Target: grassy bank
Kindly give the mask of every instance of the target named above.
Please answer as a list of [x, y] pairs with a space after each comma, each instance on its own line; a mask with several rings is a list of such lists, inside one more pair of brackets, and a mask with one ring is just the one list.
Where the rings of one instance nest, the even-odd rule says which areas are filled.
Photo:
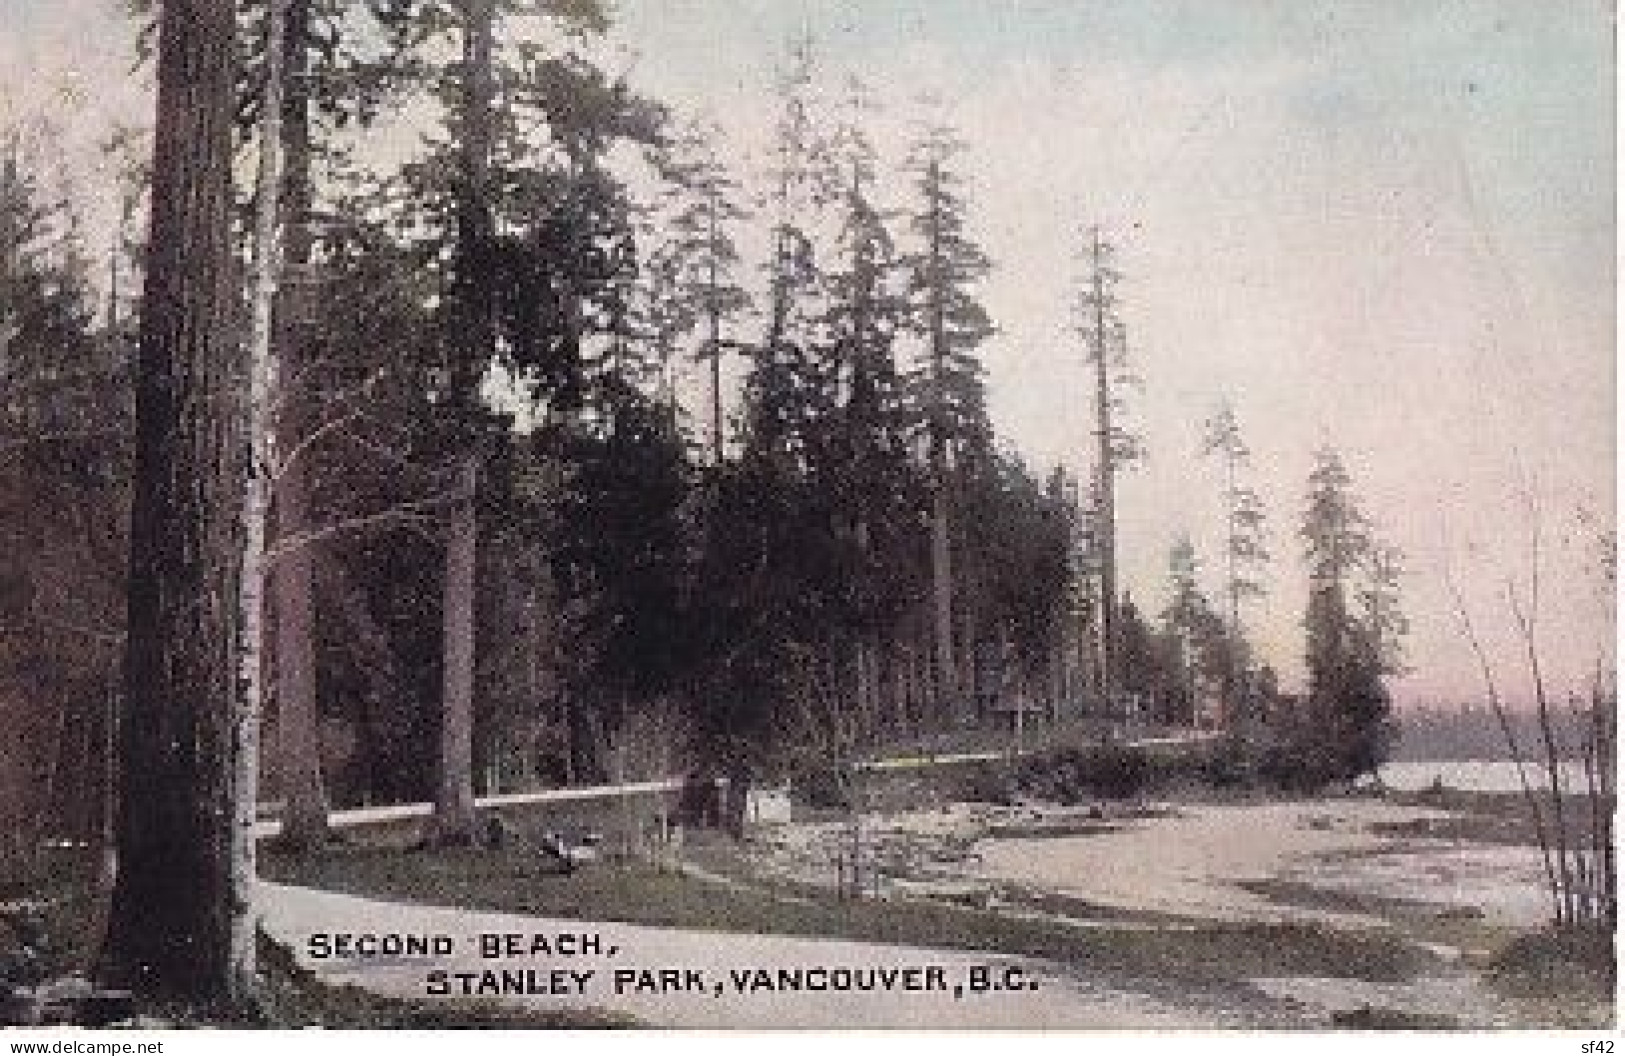
[[[579, 1029], [636, 1026], [631, 1018], [590, 1009], [527, 1010], [472, 1000], [407, 1001], [376, 996], [354, 986], [332, 986], [297, 966], [286, 949], [262, 937], [259, 952], [261, 989], [255, 1009], [223, 1009], [137, 1002], [130, 1025], [145, 1028], [229, 1027], [362, 1029], [367, 1028], [562, 1028]], [[86, 849], [55, 849], [25, 875], [14, 875], [0, 887], [0, 987], [46, 984], [64, 975], [88, 975], [94, 967], [105, 914], [104, 896], [99, 892], [95, 870], [97, 855]]]
[[1109, 919], [1089, 928], [934, 901], [851, 901], [813, 889], [724, 883], [654, 869], [642, 863], [600, 864], [560, 876], [523, 849], [414, 851], [392, 848], [349, 847], [315, 858], [268, 857], [262, 868], [269, 879], [383, 899], [590, 920], [748, 933], [817, 936], [1038, 957], [1087, 968], [1089, 972], [1202, 986], [1232, 984], [1265, 975], [1306, 975], [1386, 981], [1406, 979], [1433, 963], [1426, 951], [1381, 934], [1348, 932], [1307, 924], [1203, 923], [1167, 929], [1112, 926]]
[[[1400, 805], [1425, 807], [1450, 812], [1452, 817], [1373, 827], [1381, 835], [1456, 839], [1495, 844], [1536, 846], [1536, 829], [1522, 793], [1470, 791], [1446, 788], [1408, 792], [1389, 791], [1385, 796], [1388, 801]], [[1571, 832], [1586, 832], [1590, 830], [1592, 805], [1584, 794], [1563, 796], [1563, 810]], [[1603, 805], [1610, 814], [1614, 811], [1614, 803]], [[1537, 788], [1537, 796], [1545, 794]]]

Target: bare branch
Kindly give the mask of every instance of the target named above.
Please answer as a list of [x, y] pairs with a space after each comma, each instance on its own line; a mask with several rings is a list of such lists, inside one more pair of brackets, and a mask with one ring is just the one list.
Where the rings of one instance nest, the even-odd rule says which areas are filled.
[[1530, 542], [1530, 603], [1527, 611], [1522, 607], [1510, 581], [1506, 586], [1506, 595], [1524, 647], [1525, 658], [1535, 697], [1538, 724], [1548, 771], [1548, 785], [1553, 809], [1558, 870], [1563, 892], [1569, 902], [1559, 920], [1573, 920], [1575, 889], [1569, 861], [1568, 830], [1559, 773], [1560, 759], [1552, 724], [1550, 702], [1540, 660], [1537, 636], [1540, 589], [1541, 535], [1540, 509], [1532, 490], [1526, 482], [1523, 493], [1531, 521]]
[[323, 438], [363, 417], [365, 411], [358, 409], [329, 420], [302, 438], [291, 448], [287, 454], [269, 468], [269, 477], [274, 481], [281, 480], [293, 464]]
[[[290, 449], [272, 469], [272, 479], [280, 479], [296, 460], [324, 437], [365, 416], [365, 407], [358, 407], [324, 423], [298, 441]], [[386, 368], [378, 368], [351, 392], [340, 398], [346, 400], [357, 399], [369, 395], [386, 374]]]
[[425, 499], [402, 503], [380, 512], [347, 519], [297, 533], [286, 537], [265, 552], [265, 565], [270, 566], [289, 553], [334, 535], [390, 522], [418, 524], [431, 519], [430, 514], [435, 508], [460, 500], [462, 491], [451, 489]]
[[1562, 902], [1557, 883], [1557, 873], [1552, 862], [1550, 842], [1546, 833], [1545, 818], [1528, 776], [1522, 750], [1513, 728], [1486, 654], [1469, 613], [1463, 596], [1447, 563], [1445, 570], [1445, 582], [1452, 599], [1455, 615], [1478, 663], [1487, 698], [1512, 757], [1523, 797], [1531, 817], [1554, 910], [1561, 916]]

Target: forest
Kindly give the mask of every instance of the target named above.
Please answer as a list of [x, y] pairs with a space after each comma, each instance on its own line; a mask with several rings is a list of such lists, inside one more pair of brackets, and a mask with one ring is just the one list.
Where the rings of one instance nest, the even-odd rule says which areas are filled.
[[[1199, 729], [1222, 735], [1247, 779], [1309, 790], [1374, 772], [1393, 743], [1391, 680], [1404, 670], [1403, 557], [1362, 509], [1359, 486], [1336, 449], [1318, 450], [1299, 510], [1265, 510], [1243, 421], [1219, 392], [1207, 421], [1192, 422], [1227, 529], [1204, 553], [1187, 533], [1129, 539], [1116, 524], [1116, 493], [1144, 450], [1126, 412], [1142, 388], [1121, 306], [1136, 296], [1132, 242], [1080, 216], [1075, 301], [1057, 305], [1093, 384], [1074, 403], [1093, 437], [1086, 474], [1026, 461], [990, 416], [981, 350], [998, 329], [979, 292], [994, 268], [975, 224], [977, 198], [951, 111], [829, 77], [812, 38], [787, 41], [773, 85], [774, 138], [748, 152], [715, 120], [643, 96], [598, 57], [613, 14], [603, 0], [172, 0], [132, 6], [159, 85], [155, 129], [110, 138], [123, 214], [115, 249], [94, 254], [51, 169], [49, 117], [0, 132], [0, 713], [19, 735], [0, 757], [0, 864], [22, 873], [46, 839], [82, 840], [119, 855], [108, 943], [127, 982], [188, 993], [226, 985], [242, 914], [232, 905], [261, 808], [281, 819], [284, 847], [321, 854], [335, 808], [432, 801], [431, 844], [479, 843], [478, 795], [671, 777], [728, 778], [732, 787], [813, 780], [863, 759], [1070, 730]], [[1307, 586], [1301, 687], [1285, 688], [1247, 630], [1270, 561], [1294, 564]], [[1167, 580], [1156, 597], [1124, 588], [1119, 555], [1127, 547], [1167, 552]], [[901, 154], [874, 135], [882, 114], [911, 128]], [[180, 867], [206, 879], [184, 889], [166, 881]], [[1203, 562], [1221, 571], [1222, 591], [1204, 591]]]

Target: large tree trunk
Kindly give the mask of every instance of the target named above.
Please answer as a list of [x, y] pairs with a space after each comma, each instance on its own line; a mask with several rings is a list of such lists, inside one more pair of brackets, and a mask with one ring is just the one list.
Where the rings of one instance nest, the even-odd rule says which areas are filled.
[[954, 644], [951, 553], [947, 491], [943, 477], [946, 473], [939, 468], [932, 499], [931, 542], [932, 589], [936, 719], [937, 723], [950, 726], [954, 724], [959, 709]]
[[974, 725], [980, 720], [981, 692], [978, 667], [978, 633], [972, 598], [965, 596], [970, 592], [962, 589], [959, 610], [957, 649], [956, 657], [958, 665], [959, 720], [962, 725]]
[[[274, 571], [274, 599], [277, 615], [276, 673], [280, 787], [285, 803], [282, 819], [282, 841], [300, 849], [320, 846], [328, 838], [328, 803], [322, 770], [314, 623], [313, 554], [303, 545], [284, 552]], [[306, 523], [307, 499], [304, 476], [295, 463], [278, 483], [277, 496], [278, 527], [285, 537]]]
[[1091, 235], [1093, 340], [1095, 377], [1096, 455], [1099, 483], [1096, 529], [1100, 560], [1100, 602], [1099, 615], [1101, 688], [1110, 714], [1116, 715], [1116, 698], [1121, 673], [1118, 669], [1117, 614], [1117, 565], [1115, 481], [1116, 465], [1114, 442], [1116, 432], [1111, 395], [1111, 369], [1106, 306], [1105, 251], [1099, 232], [1096, 228]]
[[856, 644], [855, 653], [856, 740], [860, 744], [868, 744], [875, 735], [878, 728], [880, 685], [880, 671], [879, 656], [874, 633], [866, 630]]
[[246, 421], [249, 462], [243, 505], [244, 537], [240, 584], [241, 645], [239, 664], [242, 697], [233, 716], [233, 822], [231, 830], [231, 887], [238, 896], [230, 908], [230, 984], [236, 998], [252, 994], [255, 982], [257, 923], [251, 896], [256, 873], [256, 834], [260, 761], [260, 732], [264, 698], [264, 649], [267, 639], [266, 608], [268, 520], [277, 455], [273, 408], [280, 395], [278, 364], [273, 352], [274, 307], [281, 276], [282, 137], [283, 37], [287, 0], [270, 0], [266, 10], [267, 26], [256, 194], [248, 346]]
[[453, 344], [451, 377], [454, 442], [465, 447], [457, 468], [459, 496], [452, 510], [446, 545], [442, 722], [433, 839], [441, 843], [468, 843], [474, 838], [473, 745], [473, 707], [476, 635], [474, 598], [478, 544], [477, 495], [479, 468], [477, 432], [481, 396], [478, 388], [496, 344], [490, 270], [493, 223], [490, 174], [494, 128], [494, 0], [459, 0], [463, 24], [463, 76], [461, 108], [461, 166], [458, 209], [458, 261], [454, 295], [455, 330], [446, 337]]
[[470, 457], [459, 470], [459, 498], [453, 507], [446, 548], [446, 581], [444, 587], [444, 641], [441, 752], [434, 815], [434, 837], [437, 843], [470, 843], [475, 834], [473, 772], [473, 694], [475, 667], [475, 596], [478, 534], [475, 500], [478, 478], [478, 463]]
[[[929, 253], [935, 277], [929, 297], [930, 330], [929, 343], [932, 387], [930, 467], [931, 475], [931, 557], [935, 683], [937, 722], [952, 727], [961, 708], [954, 646], [949, 453], [948, 449], [946, 392], [947, 360], [949, 353], [941, 274], [944, 257], [941, 200], [933, 200], [929, 220]], [[940, 191], [943, 179], [939, 163], [932, 162], [928, 180]]]
[[119, 864], [101, 969], [103, 976], [154, 995], [195, 1003], [232, 996], [232, 920], [251, 898], [232, 866], [235, 744], [231, 719], [239, 690], [239, 579], [241, 570], [242, 434], [238, 415], [243, 364], [232, 328], [235, 303], [230, 229], [235, 5], [225, 0], [166, 0], [159, 17], [158, 100], [149, 242], [136, 381], [136, 425], [120, 763]]
[[887, 653], [891, 700], [889, 712], [892, 717], [894, 736], [905, 737], [910, 733], [910, 699], [911, 685], [910, 676], [912, 646], [904, 644], [903, 634], [895, 630], [891, 634]]
[[375, 724], [377, 717], [387, 713], [388, 702], [403, 696], [404, 686], [386, 633], [370, 610], [364, 593], [345, 573], [329, 550], [313, 555], [320, 573], [316, 583], [318, 611], [331, 614], [336, 623], [335, 634], [350, 642], [356, 655], [356, 665], [363, 677], [363, 686], [357, 706], [356, 725], [360, 775], [355, 780], [363, 805], [369, 805], [379, 793], [378, 774], [388, 768], [391, 757], [380, 753], [380, 743], [384, 738]]
[[[313, 573], [317, 542], [286, 550], [274, 570], [274, 600], [276, 615], [276, 673], [280, 784], [285, 802], [282, 830], [284, 843], [297, 848], [318, 847], [328, 839], [328, 803], [322, 773], [317, 683]], [[309, 67], [310, 0], [287, 0], [285, 51], [288, 73], [282, 128], [285, 162], [284, 197], [286, 274], [293, 278], [279, 293], [276, 339], [283, 391], [279, 449], [290, 453], [313, 426], [306, 406], [304, 341], [309, 309], [307, 290], [311, 257], [310, 213], [312, 208]], [[299, 455], [283, 466], [276, 493], [277, 528], [282, 539], [292, 538], [307, 527], [309, 501], [305, 457]]]
[[719, 274], [717, 255], [718, 225], [718, 208], [717, 195], [714, 191], [708, 195], [707, 210], [709, 233], [708, 256], [707, 316], [709, 328], [708, 348], [710, 357], [711, 436], [713, 467], [719, 467], [723, 464], [725, 447], [722, 391], [721, 342], [721, 312], [718, 296]]

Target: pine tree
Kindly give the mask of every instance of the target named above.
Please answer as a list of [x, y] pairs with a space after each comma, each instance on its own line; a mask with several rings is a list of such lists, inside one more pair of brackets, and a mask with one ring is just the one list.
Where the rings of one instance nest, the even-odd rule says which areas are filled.
[[232, 919], [251, 899], [232, 867], [231, 828], [234, 815], [232, 707], [238, 696], [238, 582], [241, 554], [238, 526], [243, 490], [240, 429], [235, 419], [242, 365], [232, 327], [236, 301], [230, 236], [234, 10], [230, 4], [173, 0], [159, 13], [158, 96], [151, 225], [137, 377], [135, 465], [130, 545], [127, 659], [120, 774], [119, 867], [104, 953], [104, 973], [150, 994], [201, 1002], [243, 994], [251, 981], [233, 975]]
[[910, 164], [916, 178], [916, 205], [909, 224], [919, 246], [908, 258], [915, 328], [924, 343], [923, 359], [911, 378], [928, 448], [930, 502], [933, 635], [936, 701], [939, 721], [955, 725], [966, 720], [969, 704], [956, 670], [952, 497], [956, 481], [986, 463], [992, 448], [981, 365], [975, 352], [994, 332], [993, 324], [976, 297], [975, 288], [991, 269], [990, 261], [968, 232], [968, 201], [954, 164], [964, 149], [951, 128], [939, 122], [928, 126], [915, 144]]
[[[507, 0], [438, 0], [395, 12], [391, 21], [446, 105], [448, 140], [406, 171], [426, 255], [439, 266], [442, 365], [432, 413], [438, 423], [420, 446], [450, 452], [440, 469], [452, 493], [446, 551], [440, 787], [436, 825], [445, 840], [466, 841], [472, 830], [473, 695], [480, 494], [501, 484], [480, 468], [506, 441], [506, 421], [486, 404], [482, 385], [494, 364], [527, 388], [545, 426], [566, 431], [584, 415], [604, 379], [630, 368], [623, 356], [631, 346], [627, 294], [635, 260], [630, 204], [604, 158], [614, 143], [628, 139], [652, 142], [661, 114], [572, 51], [548, 52], [518, 18], [529, 6]], [[608, 27], [602, 4], [586, 0], [547, 10], [548, 25], [591, 36]], [[461, 61], [440, 63], [446, 45], [456, 44]]]
[[[309, 328], [313, 306], [310, 278], [313, 256], [312, 217], [313, 212], [311, 55], [316, 49], [311, 0], [286, 0], [281, 51], [286, 70], [283, 112], [279, 126], [284, 167], [282, 203], [282, 264], [273, 337], [279, 377], [278, 451], [294, 452], [319, 420], [308, 403]], [[282, 841], [289, 846], [317, 846], [327, 838], [327, 798], [321, 770], [313, 570], [316, 557], [310, 546], [295, 546], [272, 566], [270, 583], [274, 613], [279, 782], [285, 806], [282, 821]], [[309, 460], [296, 457], [275, 467], [275, 527], [278, 537], [291, 538], [310, 528], [308, 470]]]
[[695, 594], [701, 601], [707, 687], [697, 705], [702, 742], [739, 785], [797, 735], [829, 661], [829, 647], [844, 586], [832, 494], [816, 484], [829, 465], [828, 452], [839, 404], [837, 378], [827, 338], [828, 289], [814, 229], [834, 195], [824, 132], [814, 120], [814, 62], [810, 40], [796, 40], [777, 84], [780, 108], [764, 210], [773, 221], [762, 336], [748, 348], [738, 457], [712, 476], [714, 495], [707, 504], [703, 555]]
[[41, 863], [35, 853], [48, 834], [82, 839], [107, 852], [111, 803], [109, 751], [122, 645], [130, 425], [128, 350], [115, 333], [97, 330], [95, 295], [73, 212], [44, 194], [35, 170], [46, 170], [47, 159], [30, 159], [16, 136], [6, 136], [0, 149], [0, 613], [0, 724], [12, 732], [0, 757], [0, 870], [19, 880]]
[[1169, 599], [1162, 613], [1163, 628], [1175, 647], [1176, 684], [1183, 704], [1178, 710], [1192, 719], [1198, 718], [1196, 710], [1203, 682], [1210, 679], [1223, 680], [1226, 646], [1223, 622], [1198, 584], [1199, 567], [1194, 547], [1188, 535], [1182, 535], [1170, 551], [1168, 574]]
[[821, 419], [833, 409], [833, 389], [826, 359], [821, 356], [820, 266], [817, 242], [812, 226], [836, 193], [823, 131], [815, 123], [812, 110], [815, 62], [810, 38], [796, 40], [778, 82], [780, 105], [767, 203], [773, 220], [771, 256], [767, 264], [768, 293], [765, 334], [754, 348], [745, 383], [744, 444], [747, 456], [766, 460], [785, 473], [799, 473], [809, 468], [810, 446]]
[[983, 633], [971, 641], [978, 652], [973, 687], [981, 710], [1015, 692], [1018, 706], [1040, 694], [1034, 691], [1044, 683], [1068, 586], [1071, 525], [1065, 493], [1045, 486], [1017, 456], [997, 452], [986, 470], [969, 479], [964, 492], [958, 571], [965, 595], [975, 599], [976, 623]]
[[876, 108], [865, 87], [854, 81], [830, 149], [838, 172], [840, 226], [826, 283], [829, 306], [825, 325], [838, 403], [826, 429], [819, 485], [832, 495], [836, 522], [831, 528], [844, 544], [843, 579], [848, 586], [840, 618], [852, 636], [853, 696], [861, 730], [870, 731], [878, 721], [882, 640], [891, 637], [917, 590], [912, 571], [915, 479], [909, 456], [909, 422], [895, 348], [908, 319], [902, 262], [885, 216], [875, 202], [878, 157], [864, 127]]
[[1066, 577], [1059, 628], [1058, 655], [1061, 669], [1058, 695], [1069, 716], [1076, 716], [1086, 697], [1099, 691], [1098, 636], [1095, 624], [1099, 603], [1096, 591], [1099, 581], [1098, 571], [1095, 567], [1091, 535], [1092, 510], [1086, 507], [1086, 492], [1071, 473], [1058, 466], [1052, 481], [1052, 491], [1065, 514], [1067, 528]]
[[274, 467], [274, 515], [269, 603], [272, 614], [278, 781], [284, 805], [280, 843], [289, 848], [314, 848], [328, 840], [328, 800], [321, 759], [316, 569], [324, 560], [325, 540], [303, 538], [320, 527], [313, 495], [323, 486], [315, 479], [323, 461], [311, 448], [344, 422], [349, 435], [364, 433], [351, 402], [363, 394], [361, 383], [345, 376], [358, 351], [347, 347], [337, 357], [320, 355], [322, 325], [333, 318], [325, 293], [318, 242], [337, 242], [337, 232], [322, 223], [323, 205], [317, 194], [318, 167], [334, 170], [346, 161], [341, 134], [353, 126], [369, 124], [405, 76], [390, 53], [370, 54], [361, 42], [384, 26], [376, 16], [357, 27], [351, 6], [336, 0], [284, 0], [286, 17], [265, 19], [263, 56], [246, 72], [251, 82], [266, 83], [260, 70], [272, 56], [272, 30], [280, 25], [280, 60], [285, 70], [279, 126], [282, 162], [281, 269], [274, 300], [272, 339], [280, 392], [276, 400], [276, 446], [281, 455]]
[[1204, 424], [1203, 454], [1218, 457], [1222, 465], [1226, 523], [1226, 590], [1227, 617], [1232, 635], [1239, 637], [1241, 633], [1241, 606], [1244, 601], [1262, 596], [1265, 590], [1259, 575], [1270, 557], [1263, 541], [1264, 512], [1257, 492], [1245, 482], [1245, 475], [1250, 469], [1250, 452], [1243, 439], [1233, 407], [1226, 400]]
[[1094, 372], [1095, 447], [1094, 541], [1101, 584], [1099, 622], [1102, 692], [1111, 708], [1123, 667], [1118, 658], [1117, 612], [1118, 551], [1116, 483], [1119, 470], [1144, 456], [1139, 440], [1123, 426], [1124, 390], [1138, 381], [1128, 368], [1127, 332], [1119, 313], [1118, 287], [1122, 277], [1116, 266], [1116, 250], [1096, 226], [1089, 231], [1084, 252], [1086, 275], [1078, 303], [1078, 327]]
[[1225, 555], [1225, 596], [1229, 650], [1234, 662], [1225, 671], [1221, 690], [1224, 710], [1220, 723], [1229, 724], [1243, 704], [1244, 690], [1248, 681], [1246, 644], [1241, 614], [1243, 601], [1263, 596], [1262, 570], [1270, 558], [1264, 542], [1264, 512], [1258, 494], [1244, 479], [1250, 468], [1250, 452], [1243, 440], [1233, 408], [1226, 400], [1204, 424], [1203, 455], [1218, 457], [1222, 465], [1226, 526]]
[[1385, 680], [1397, 671], [1399, 644], [1405, 628], [1397, 606], [1398, 555], [1377, 539], [1353, 492], [1353, 482], [1339, 454], [1328, 446], [1319, 449], [1309, 480], [1309, 500], [1301, 533], [1310, 571], [1310, 596], [1305, 618], [1309, 685], [1306, 720], [1300, 735], [1306, 777], [1321, 780], [1352, 777], [1375, 770], [1385, 758], [1393, 733], [1390, 694]]
[[723, 388], [723, 363], [726, 350], [740, 343], [728, 335], [732, 321], [749, 306], [749, 297], [739, 284], [740, 256], [731, 231], [748, 216], [739, 199], [740, 189], [716, 154], [715, 140], [720, 130], [694, 123], [654, 157], [654, 167], [663, 176], [662, 203], [649, 218], [663, 227], [646, 238], [645, 271], [649, 275], [652, 327], [667, 371], [673, 369], [678, 346], [698, 332], [702, 336], [694, 357], [707, 365], [709, 412], [706, 417], [713, 466], [723, 463], [726, 439]]
[[479, 539], [476, 505], [482, 467], [475, 434], [483, 419], [480, 386], [497, 349], [495, 257], [496, 227], [492, 165], [496, 134], [494, 61], [496, 0], [463, 0], [458, 6], [462, 61], [455, 129], [459, 140], [454, 188], [456, 233], [447, 318], [447, 388], [443, 414], [453, 449], [454, 499], [450, 507], [445, 549], [442, 678], [438, 779], [435, 787], [433, 839], [446, 844], [470, 843], [475, 837], [473, 770], [475, 647], [475, 584]]
[[[553, 543], [553, 571], [563, 606], [573, 617], [561, 630], [569, 661], [560, 688], [577, 705], [578, 721], [593, 724], [604, 736], [615, 732], [633, 713], [678, 694], [688, 669], [691, 636], [685, 610], [690, 554], [686, 515], [690, 478], [687, 452], [663, 401], [624, 383], [606, 395], [592, 428], [573, 433], [563, 453], [572, 470], [571, 486], [558, 501], [558, 524]], [[572, 767], [601, 779], [615, 776], [581, 744], [576, 747]]]
[[[648, 532], [634, 540], [608, 534], [594, 541], [606, 551], [646, 545], [660, 571], [638, 564], [595, 564], [599, 557], [570, 558], [564, 541], [534, 541], [559, 556], [548, 573], [557, 583], [560, 625], [552, 633], [573, 652], [560, 675], [573, 772], [603, 777], [606, 737], [651, 683], [638, 681], [634, 672], [671, 668], [671, 657], [661, 650], [621, 671], [631, 682], [599, 686], [588, 676], [604, 672], [603, 653], [618, 647], [619, 635], [600, 635], [601, 620], [625, 619], [624, 633], [653, 624], [670, 629], [671, 593], [652, 585], [658, 581], [676, 590], [674, 556], [663, 535], [669, 494], [648, 462], [670, 469], [681, 482], [686, 463], [670, 379], [678, 330], [671, 306], [638, 239], [637, 206], [608, 157], [618, 143], [650, 150], [663, 140], [666, 113], [603, 72], [569, 54], [522, 65], [513, 94], [516, 118], [545, 131], [555, 147], [550, 155], [526, 165], [507, 163], [513, 188], [502, 208], [510, 232], [500, 241], [499, 316], [508, 362], [529, 383], [532, 405], [541, 409], [542, 473], [554, 482], [550, 514], [566, 540], [588, 507], [612, 522], [627, 497], [617, 489], [618, 476], [598, 477], [605, 450], [611, 448], [649, 473]], [[649, 589], [650, 613], [638, 616], [620, 601], [635, 579]]]

